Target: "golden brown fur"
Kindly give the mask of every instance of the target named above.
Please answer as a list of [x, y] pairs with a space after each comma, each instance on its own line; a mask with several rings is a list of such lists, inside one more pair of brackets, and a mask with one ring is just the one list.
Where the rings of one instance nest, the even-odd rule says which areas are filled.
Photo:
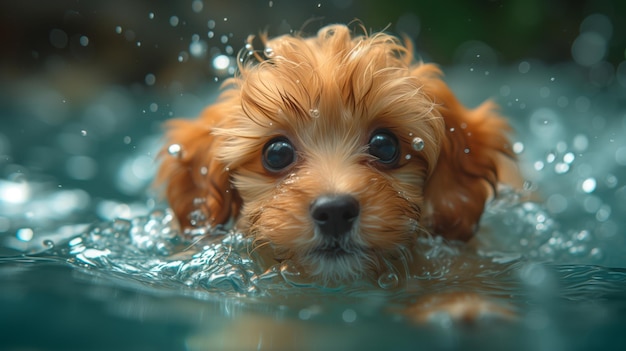
[[[183, 227], [222, 224], [235, 217], [237, 227], [255, 237], [258, 245], [268, 244], [278, 259], [289, 258], [303, 265], [311, 275], [334, 280], [351, 279], [380, 269], [382, 259], [405, 254], [420, 233], [433, 233], [450, 239], [469, 240], [475, 232], [486, 202], [499, 182], [504, 159], [513, 156], [506, 136], [509, 126], [498, 114], [493, 103], [487, 102], [473, 110], [462, 106], [441, 78], [441, 71], [434, 65], [414, 62], [411, 46], [388, 34], [352, 35], [345, 25], [323, 27], [316, 36], [309, 38], [288, 35], [272, 39], [262, 38], [266, 48], [263, 52], [243, 52], [238, 75], [227, 81], [219, 100], [207, 108], [197, 120], [175, 120], [169, 123], [168, 145], [179, 144], [183, 151], [176, 157], [164, 154], [157, 181], [166, 186], [167, 199]], [[358, 217], [348, 233], [332, 240], [324, 237], [311, 216], [311, 203], [324, 194], [347, 194], [358, 201]], [[264, 146], [276, 136], [281, 136], [294, 145], [295, 161], [279, 172], [269, 171], [262, 161]], [[383, 164], [367, 151], [372, 132], [385, 129], [395, 135], [400, 145], [400, 158], [394, 165]], [[343, 253], [335, 257], [320, 256], [316, 250], [331, 242]], [[424, 140], [424, 150], [412, 148], [415, 136]]]

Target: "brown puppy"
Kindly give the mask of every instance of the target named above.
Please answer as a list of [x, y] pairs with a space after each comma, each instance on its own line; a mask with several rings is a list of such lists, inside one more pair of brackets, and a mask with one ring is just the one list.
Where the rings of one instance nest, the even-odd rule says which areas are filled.
[[[255, 238], [257, 245], [268, 245], [276, 259], [290, 259], [303, 266], [311, 277], [323, 281], [344, 281], [377, 274], [384, 270], [386, 259], [409, 256], [417, 235], [428, 233], [450, 239], [469, 240], [476, 231], [485, 204], [514, 156], [507, 137], [509, 126], [498, 114], [493, 103], [487, 102], [475, 109], [464, 108], [440, 77], [442, 72], [435, 66], [414, 61], [411, 45], [387, 34], [353, 35], [345, 25], [331, 25], [321, 29], [316, 36], [308, 38], [290, 35], [269, 39], [262, 37], [265, 47], [262, 53], [253, 51], [250, 43], [241, 56], [238, 74], [227, 81], [219, 100], [195, 120], [174, 120], [169, 123], [168, 141], [157, 181], [165, 185], [167, 198], [182, 227], [223, 224], [234, 218], [236, 227]], [[175, 156], [167, 155], [167, 148], [181, 149]]]

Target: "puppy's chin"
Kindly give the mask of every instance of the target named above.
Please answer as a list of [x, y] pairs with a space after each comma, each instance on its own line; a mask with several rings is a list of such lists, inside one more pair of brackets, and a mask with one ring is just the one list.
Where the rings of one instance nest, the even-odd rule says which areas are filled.
[[376, 261], [374, 257], [362, 249], [353, 249], [348, 251], [341, 248], [322, 248], [311, 251], [299, 259], [314, 280], [318, 280], [326, 285], [330, 284], [345, 283], [358, 280], [370, 275], [375, 271]]

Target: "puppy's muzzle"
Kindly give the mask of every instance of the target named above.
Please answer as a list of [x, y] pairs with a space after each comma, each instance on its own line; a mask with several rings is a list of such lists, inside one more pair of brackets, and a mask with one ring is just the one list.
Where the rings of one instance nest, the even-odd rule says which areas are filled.
[[320, 233], [325, 237], [329, 239], [336, 239], [350, 232], [360, 212], [360, 206], [358, 201], [351, 195], [341, 194], [343, 195], [324, 195], [317, 198], [311, 203], [309, 211], [314, 222]]

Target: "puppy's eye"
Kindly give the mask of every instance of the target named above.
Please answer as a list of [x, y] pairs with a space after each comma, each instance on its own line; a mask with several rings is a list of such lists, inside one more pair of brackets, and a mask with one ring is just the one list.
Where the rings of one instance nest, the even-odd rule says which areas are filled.
[[263, 153], [263, 166], [268, 170], [272, 172], [279, 172], [293, 163], [295, 159], [295, 149], [289, 140], [283, 137], [278, 137], [271, 140], [264, 146]]
[[378, 161], [386, 165], [393, 165], [398, 159], [400, 152], [399, 144], [397, 139], [394, 134], [387, 130], [377, 130], [372, 135], [369, 142], [369, 153], [377, 158]]

